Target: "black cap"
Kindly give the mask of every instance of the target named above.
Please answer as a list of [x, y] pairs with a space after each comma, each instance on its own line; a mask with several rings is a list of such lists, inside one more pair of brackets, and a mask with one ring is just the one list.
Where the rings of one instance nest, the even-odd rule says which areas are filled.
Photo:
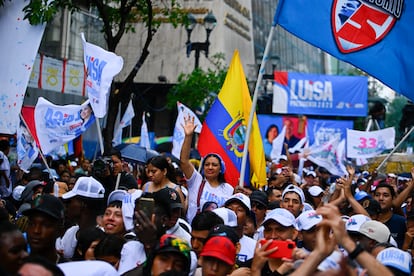
[[250, 196], [250, 201], [252, 202], [256, 202], [266, 207], [267, 209], [268, 203], [268, 198], [266, 193], [262, 191], [256, 190], [252, 192]]
[[176, 208], [183, 208], [180, 197], [177, 191], [174, 189], [167, 187], [166, 187], [154, 193], [153, 196], [156, 205], [159, 205], [164, 208], [164, 209], [169, 211]]
[[34, 201], [31, 208], [22, 212], [23, 215], [28, 216], [30, 217], [33, 213], [37, 213], [39, 212], [47, 215], [57, 220], [62, 220], [63, 222], [64, 216], [64, 207], [61, 201], [56, 197], [48, 194], [44, 194], [38, 198]]
[[223, 236], [229, 238], [232, 242], [232, 243], [236, 245], [239, 241], [239, 237], [234, 228], [223, 224], [219, 224], [219, 225], [214, 226], [210, 231], [208, 235], [207, 240], [212, 237], [219, 236]]

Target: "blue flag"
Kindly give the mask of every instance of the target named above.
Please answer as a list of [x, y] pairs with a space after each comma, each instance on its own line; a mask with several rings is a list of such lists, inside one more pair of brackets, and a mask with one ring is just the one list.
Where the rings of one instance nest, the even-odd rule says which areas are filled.
[[404, 95], [414, 100], [414, 92], [412, 92], [414, 81], [412, 74], [414, 70], [414, 59], [412, 55], [414, 47], [414, 35], [412, 35], [412, 29], [414, 25], [414, 2], [401, 0], [389, 1], [359, 0], [335, 0], [331, 1], [311, 0], [293, 0], [285, 1], [281, 0], [275, 14], [274, 25], [278, 24], [288, 31], [302, 39], [324, 50], [339, 59], [348, 62], [372, 75], [399, 93]]

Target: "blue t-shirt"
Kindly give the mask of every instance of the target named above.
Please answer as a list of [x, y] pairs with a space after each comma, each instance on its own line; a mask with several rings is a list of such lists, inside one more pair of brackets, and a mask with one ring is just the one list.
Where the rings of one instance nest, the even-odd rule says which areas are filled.
[[393, 214], [391, 218], [386, 222], [384, 223], [389, 229], [393, 238], [394, 238], [397, 243], [399, 248], [402, 248], [403, 242], [404, 242], [405, 234], [407, 230], [406, 225], [406, 219], [402, 216], [394, 214]]

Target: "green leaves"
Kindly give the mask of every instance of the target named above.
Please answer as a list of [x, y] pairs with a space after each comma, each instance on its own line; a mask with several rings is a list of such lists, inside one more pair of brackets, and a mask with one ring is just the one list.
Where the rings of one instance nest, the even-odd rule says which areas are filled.
[[191, 74], [180, 74], [176, 85], [171, 90], [167, 97], [167, 106], [172, 109], [176, 108], [176, 102], [179, 101], [194, 110], [200, 108], [206, 112], [198, 119], [203, 120], [212, 103], [213, 103], [223, 84], [227, 71], [222, 66], [222, 59], [224, 59], [223, 54], [217, 54], [212, 57], [214, 64], [219, 68], [216, 70], [212, 70], [204, 71], [199, 68], [195, 69]]

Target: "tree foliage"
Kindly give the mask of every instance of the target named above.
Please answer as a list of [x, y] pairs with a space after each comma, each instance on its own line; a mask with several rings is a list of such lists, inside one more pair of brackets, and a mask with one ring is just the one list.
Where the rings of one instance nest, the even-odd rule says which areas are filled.
[[199, 68], [195, 69], [191, 74], [180, 74], [176, 85], [172, 88], [171, 92], [167, 95], [167, 106], [172, 109], [176, 108], [176, 102], [179, 101], [193, 110], [199, 110], [200, 120], [203, 120], [206, 114], [221, 88], [225, 79], [227, 71], [223, 64], [224, 58], [224, 54], [216, 54], [212, 56], [213, 64], [216, 66], [217, 70], [209, 69], [205, 71]]
[[385, 123], [386, 127], [393, 127], [394, 125], [396, 132], [396, 137], [400, 137], [401, 135], [401, 131], [399, 127], [400, 121], [402, 117], [402, 111], [404, 107], [407, 103], [407, 98], [406, 98], [402, 96], [398, 96], [394, 98], [394, 99], [387, 107], [387, 112], [386, 121]]

